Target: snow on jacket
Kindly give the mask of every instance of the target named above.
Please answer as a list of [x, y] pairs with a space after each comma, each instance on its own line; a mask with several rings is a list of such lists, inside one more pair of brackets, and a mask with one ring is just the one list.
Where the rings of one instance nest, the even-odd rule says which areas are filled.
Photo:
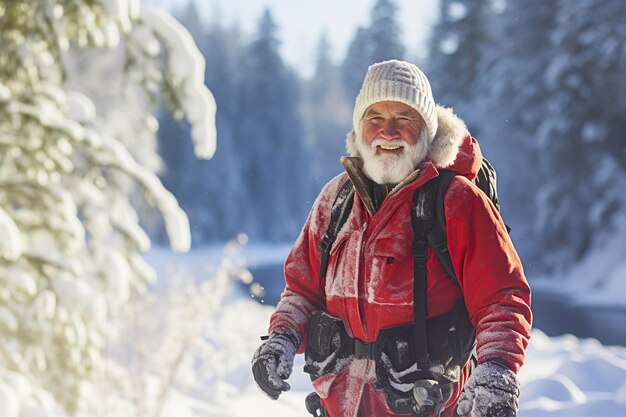
[[[357, 193], [351, 212], [331, 249], [323, 295], [319, 283], [320, 253], [319, 244], [329, 224], [332, 205], [340, 187], [348, 178], [345, 172], [329, 182], [317, 198], [306, 222], [285, 263], [286, 288], [270, 322], [270, 332], [284, 330], [295, 332], [301, 339], [299, 352], [304, 351], [309, 318], [325, 303], [328, 313], [342, 320], [350, 336], [366, 342], [375, 342], [381, 329], [413, 322], [413, 262], [411, 249], [413, 234], [410, 223], [410, 213], [414, 191], [439, 174], [437, 168], [449, 167], [464, 175], [453, 178], [444, 200], [448, 244], [453, 265], [458, 278], [458, 284], [447, 275], [430, 246], [427, 255], [427, 294], [428, 318], [447, 313], [462, 296], [476, 331], [478, 361], [498, 360], [516, 373], [523, 364], [531, 328], [530, 291], [519, 259], [500, 216], [489, 199], [470, 181], [475, 177], [482, 160], [478, 144], [467, 132], [464, 123], [449, 110], [438, 107], [438, 133], [431, 146], [427, 160], [391, 192], [378, 211], [373, 214], [366, 204], [367, 197]], [[386, 403], [383, 391], [375, 389], [375, 362], [371, 360], [350, 358], [344, 368], [336, 374], [327, 374], [312, 382], [330, 416], [355, 417], [360, 408], [361, 416], [393, 416]], [[467, 367], [459, 382], [454, 385], [452, 397], [446, 405], [446, 416], [451, 416], [467, 376]], [[352, 133], [348, 138], [348, 151], [357, 156]]]

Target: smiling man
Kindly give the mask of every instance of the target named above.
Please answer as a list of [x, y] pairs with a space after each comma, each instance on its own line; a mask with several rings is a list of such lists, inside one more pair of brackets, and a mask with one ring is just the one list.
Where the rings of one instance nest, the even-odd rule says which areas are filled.
[[362, 120], [363, 132], [363, 139], [355, 144], [364, 161], [364, 170], [371, 179], [377, 183], [398, 183], [408, 175], [415, 167], [415, 161], [423, 160], [428, 149], [427, 131], [424, 127], [423, 119], [415, 109], [405, 104], [392, 101], [387, 101], [372, 104], [366, 111]]
[[355, 103], [352, 131], [347, 136], [348, 157], [341, 158], [346, 172], [331, 180], [320, 193], [285, 265], [286, 288], [270, 321], [269, 336], [252, 359], [253, 374], [258, 386], [274, 400], [287, 389], [295, 354], [305, 352], [306, 370], [311, 376], [315, 393], [307, 398], [307, 407], [314, 416], [353, 417], [410, 415], [424, 417], [438, 416], [516, 417], [519, 389], [516, 375], [523, 363], [531, 328], [530, 291], [519, 259], [495, 204], [477, 185], [476, 178], [485, 165], [476, 140], [468, 132], [463, 122], [449, 110], [435, 105], [428, 79], [413, 63], [392, 60], [371, 65]]

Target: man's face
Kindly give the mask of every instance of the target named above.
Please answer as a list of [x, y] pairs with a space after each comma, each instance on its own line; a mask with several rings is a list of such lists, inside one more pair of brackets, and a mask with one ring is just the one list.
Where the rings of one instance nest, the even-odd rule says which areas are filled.
[[364, 171], [371, 179], [378, 183], [398, 183], [408, 176], [425, 157], [428, 151], [427, 132], [422, 118], [416, 110], [406, 104], [390, 101], [374, 103], [365, 111], [362, 122], [363, 137], [356, 140], [356, 144], [364, 162]]

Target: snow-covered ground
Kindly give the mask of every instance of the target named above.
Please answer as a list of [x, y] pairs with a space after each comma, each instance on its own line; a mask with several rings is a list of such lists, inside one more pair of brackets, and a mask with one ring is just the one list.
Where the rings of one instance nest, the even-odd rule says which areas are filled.
[[[574, 417], [626, 416], [626, 348], [604, 347], [593, 339], [580, 340], [572, 336], [550, 338], [535, 329], [528, 352], [528, 360], [520, 374], [522, 389], [520, 416], [525, 417], [553, 416]], [[272, 308], [243, 298], [234, 302], [224, 311], [220, 321], [219, 332], [237, 331], [241, 334], [238, 340], [242, 342], [239, 346], [231, 346], [233, 354], [241, 357], [241, 363], [226, 376], [215, 383], [212, 388], [214, 395], [209, 401], [213, 416], [241, 417], [250, 415], [251, 410], [255, 410], [253, 415], [270, 417], [306, 416], [303, 399], [311, 390], [308, 376], [302, 372], [303, 359], [299, 356], [294, 367], [295, 371], [289, 381], [293, 389], [276, 401], [270, 400], [256, 388], [252, 379], [247, 358], [251, 357], [259, 341], [258, 335], [263, 334]]]
[[[158, 306], [157, 316], [140, 315], [149, 339], [133, 338], [133, 346], [138, 347], [154, 339], [157, 343], [153, 350], [148, 350], [159, 370], [174, 369], [167, 353], [188, 351], [189, 355], [173, 363], [185, 365], [163, 386], [163, 376], [145, 369], [148, 373], [136, 374], [129, 368], [129, 374], [144, 379], [140, 392], [127, 387], [128, 377], [116, 381], [121, 390], [107, 392], [97, 388], [89, 397], [93, 401], [79, 412], [79, 417], [246, 417], [250, 416], [277, 417], [307, 416], [304, 406], [304, 398], [311, 390], [310, 378], [302, 372], [303, 357], [297, 357], [290, 383], [293, 389], [274, 402], [256, 388], [250, 369], [250, 359], [260, 343], [259, 336], [265, 334], [273, 306], [260, 304], [235, 279], [226, 281], [231, 292], [224, 294], [224, 285], [202, 286], [224, 278], [219, 264], [225, 256], [229, 261], [225, 265], [236, 265], [244, 259], [252, 269], [275, 263], [286, 256], [288, 247], [263, 247], [231, 245], [226, 254], [222, 247], [196, 249], [185, 255], [176, 255], [165, 249], [155, 248], [147, 259], [159, 272], [159, 281], [151, 293]], [[605, 346], [594, 339], [580, 339], [570, 335], [549, 338], [539, 330], [534, 330], [527, 354], [527, 361], [520, 374], [522, 385], [519, 416], [524, 417], [626, 417], [626, 347]], [[3, 372], [0, 376], [0, 417], [65, 417], [49, 394], [37, 391], [25, 379], [14, 373]], [[180, 279], [190, 281], [190, 286], [172, 287], [172, 277], [180, 286]], [[180, 342], [181, 336], [197, 333], [197, 339]], [[213, 298], [213, 289], [222, 294]], [[282, 282], [282, 276], [277, 272], [276, 280]], [[149, 358], [143, 357], [145, 364], [152, 363]], [[190, 323], [201, 327], [185, 328]], [[161, 349], [162, 345], [169, 345], [171, 349]], [[204, 309], [205, 302], [214, 304]], [[250, 279], [244, 273], [239, 278]]]
[[[522, 393], [520, 401], [520, 417], [556, 416], [573, 417], [626, 416], [626, 348], [604, 346], [594, 339], [579, 339], [570, 335], [549, 338], [539, 330], [534, 330], [528, 352], [527, 361], [520, 374]], [[216, 373], [217, 377], [202, 389], [203, 395], [194, 397], [176, 394], [170, 401], [165, 413], [167, 417], [189, 416], [240, 417], [247, 416], [288, 417], [308, 415], [304, 407], [304, 398], [312, 390], [308, 376], [302, 372], [303, 360], [301, 356], [297, 357], [293, 374], [289, 381], [293, 389], [273, 402], [255, 387], [248, 362], [260, 342], [259, 336], [265, 333], [272, 306], [261, 305], [244, 292], [241, 286], [233, 285], [233, 291], [216, 318], [215, 334], [220, 335], [231, 361]], [[154, 250], [149, 260], [160, 271], [182, 268], [193, 271], [207, 271], [206, 263], [215, 262], [221, 257], [220, 248], [193, 250], [189, 255], [174, 255], [162, 250]], [[241, 252], [253, 264], [270, 263], [286, 255], [286, 247], [247, 247]]]

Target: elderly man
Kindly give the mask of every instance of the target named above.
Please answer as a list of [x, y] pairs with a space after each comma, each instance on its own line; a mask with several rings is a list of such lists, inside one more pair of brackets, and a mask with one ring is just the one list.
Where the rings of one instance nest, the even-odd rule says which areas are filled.
[[[531, 328], [530, 291], [520, 261], [493, 201], [473, 182], [483, 164], [478, 144], [452, 111], [435, 105], [428, 79], [414, 64], [393, 60], [371, 65], [355, 103], [352, 131], [347, 136], [347, 149], [352, 156], [341, 158], [346, 172], [331, 180], [320, 193], [285, 265], [286, 288], [270, 322], [269, 337], [256, 352], [251, 363], [257, 385], [273, 399], [290, 388], [286, 380], [291, 373], [295, 353], [305, 352], [306, 367], [321, 403], [313, 413], [335, 417], [414, 415], [429, 416], [516, 417], [519, 387], [516, 375], [524, 361]], [[435, 214], [437, 183], [446, 171], [454, 173], [439, 196], [441, 211]], [[439, 245], [432, 242], [431, 236], [436, 224], [443, 224]]]

